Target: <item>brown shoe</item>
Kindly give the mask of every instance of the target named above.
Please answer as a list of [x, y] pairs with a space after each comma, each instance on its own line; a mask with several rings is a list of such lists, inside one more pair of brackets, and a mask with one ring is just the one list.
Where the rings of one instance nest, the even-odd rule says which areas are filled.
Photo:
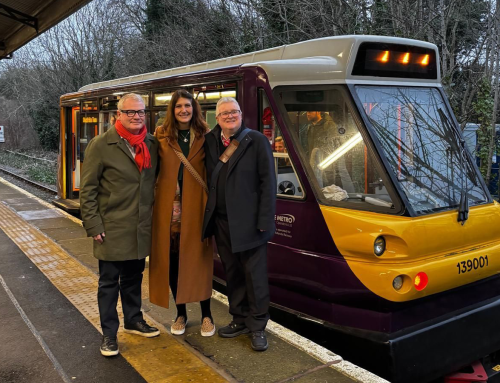
[[215, 326], [213, 322], [209, 317], [205, 317], [202, 321], [201, 330], [201, 335], [204, 337], [209, 337], [214, 335], [216, 330]]
[[171, 333], [174, 335], [181, 335], [185, 333], [185, 331], [187, 324], [187, 320], [188, 319], [183, 316], [179, 316], [171, 327]]

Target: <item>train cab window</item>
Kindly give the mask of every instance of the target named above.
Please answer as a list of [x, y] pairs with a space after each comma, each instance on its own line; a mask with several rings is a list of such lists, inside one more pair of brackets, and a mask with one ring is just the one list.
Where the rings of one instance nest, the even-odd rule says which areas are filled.
[[277, 89], [276, 93], [287, 113], [288, 121], [296, 147], [300, 154], [312, 185], [319, 199], [323, 203], [367, 210], [394, 212], [393, 198], [386, 187], [388, 185], [381, 169], [365, 142], [353, 118], [349, 102], [345, 92], [340, 86], [327, 89], [304, 88]]
[[287, 198], [304, 198], [303, 189], [288, 153], [287, 145], [280, 129], [276, 122], [274, 114], [271, 108], [267, 97], [263, 90], [259, 90], [261, 107], [260, 114], [260, 131], [268, 138], [273, 150], [274, 163], [277, 177], [277, 196]]
[[83, 162], [84, 160], [85, 149], [92, 138], [98, 135], [98, 113], [86, 113], [81, 115], [81, 122], [79, 126], [79, 144], [80, 162]]

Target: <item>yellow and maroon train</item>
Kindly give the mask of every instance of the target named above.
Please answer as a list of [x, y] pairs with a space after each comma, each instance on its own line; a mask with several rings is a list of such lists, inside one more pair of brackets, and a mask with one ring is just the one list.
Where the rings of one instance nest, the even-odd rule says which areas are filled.
[[[161, 123], [172, 92], [180, 88], [190, 90], [200, 102], [208, 125], [215, 126], [215, 104], [220, 97], [233, 96], [241, 103], [245, 125], [265, 133], [274, 150], [278, 186], [277, 193], [276, 233], [269, 245], [269, 276], [272, 302], [283, 309], [313, 318], [340, 334], [338, 350], [394, 382], [425, 382], [453, 371], [500, 349], [500, 334], [495, 325], [500, 313], [500, 233], [500, 207], [491, 197], [468, 150], [441, 84], [438, 49], [433, 44], [407, 39], [373, 36], [343, 36], [318, 39], [194, 65], [87, 85], [77, 92], [61, 96], [59, 205], [77, 208], [80, 170], [88, 140], [112, 127], [118, 99], [126, 92], [142, 94], [147, 108], [147, 124], [151, 131]], [[215, 279], [221, 282], [225, 276], [215, 253]]]

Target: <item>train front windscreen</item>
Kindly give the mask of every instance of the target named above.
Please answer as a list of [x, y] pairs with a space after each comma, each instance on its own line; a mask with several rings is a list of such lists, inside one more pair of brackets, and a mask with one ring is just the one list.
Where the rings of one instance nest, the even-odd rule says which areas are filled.
[[373, 86], [356, 86], [355, 89], [371, 127], [378, 140], [389, 167], [412, 209], [418, 215], [458, 208], [462, 192], [467, 194], [470, 206], [477, 205], [488, 201], [488, 197], [479, 179], [479, 175], [471, 164], [469, 157], [459, 143], [460, 139], [458, 130], [448, 112], [440, 91], [436, 88]]

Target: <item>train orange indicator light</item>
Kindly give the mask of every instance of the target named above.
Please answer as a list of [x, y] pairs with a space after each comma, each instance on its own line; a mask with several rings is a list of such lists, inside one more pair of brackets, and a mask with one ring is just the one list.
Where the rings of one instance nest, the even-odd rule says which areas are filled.
[[402, 57], [401, 62], [404, 64], [408, 64], [410, 60], [410, 53], [405, 53]]
[[427, 54], [423, 56], [420, 62], [420, 64], [425, 66], [429, 64], [429, 55]]
[[428, 277], [426, 273], [422, 272], [420, 272], [415, 276], [414, 283], [416, 290], [420, 291], [422, 290], [427, 286], [428, 282]]
[[389, 51], [384, 51], [380, 57], [379, 56], [379, 61], [383, 62], [384, 63], [388, 62], [389, 60]]

